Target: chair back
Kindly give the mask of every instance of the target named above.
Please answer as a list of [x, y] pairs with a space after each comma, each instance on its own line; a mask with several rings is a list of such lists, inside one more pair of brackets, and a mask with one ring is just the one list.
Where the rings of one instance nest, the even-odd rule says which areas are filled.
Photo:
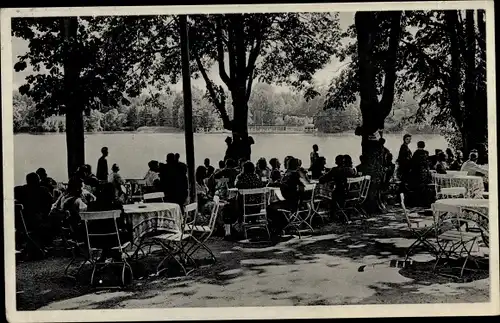
[[163, 192], [155, 192], [151, 193], [147, 193], [143, 195], [143, 199], [145, 203], [160, 202], [164, 202], [164, 198], [165, 196]]
[[411, 230], [412, 228], [412, 223], [406, 208], [404, 200], [405, 200], [405, 198], [404, 193], [400, 193], [400, 201], [403, 212], [407, 225]]
[[[115, 237], [114, 244], [109, 246], [110, 248], [114, 247], [118, 247], [122, 253], [122, 242], [120, 239], [119, 231], [117, 223], [117, 219], [120, 218], [122, 210], [113, 210], [111, 211], [85, 212], [80, 212], [80, 217], [84, 223], [86, 231], [87, 243], [89, 250], [91, 255], [93, 248], [91, 244], [91, 240], [95, 237]], [[113, 221], [114, 226], [113, 230], [111, 229], [107, 230], [110, 232], [94, 231], [97, 226], [89, 226], [89, 222], [100, 220], [105, 220], [107, 219]], [[102, 229], [102, 225], [98, 227]], [[110, 243], [112, 240], [110, 238]]]
[[363, 182], [361, 186], [361, 190], [360, 195], [361, 201], [359, 202], [363, 203], [366, 200], [369, 190], [371, 182], [371, 176], [369, 175], [365, 175], [364, 178]]
[[25, 207], [21, 204], [17, 203], [15, 205], [15, 229], [17, 230], [21, 230], [25, 235], [29, 235], [28, 229], [25, 221], [23, 212], [24, 208]]
[[348, 200], [361, 200], [361, 194], [363, 189], [363, 185], [365, 180], [365, 176], [357, 176], [359, 177], [347, 178], [347, 192]]
[[476, 209], [468, 208], [461, 208], [461, 212], [458, 213], [458, 220], [467, 222], [468, 224], [467, 226], [470, 232], [480, 232], [483, 241], [486, 246], [489, 247], [489, 220], [488, 216]]
[[[261, 210], [265, 210], [268, 203], [267, 195], [269, 189], [266, 187], [262, 188], [248, 189], [241, 189], [237, 192], [242, 196], [243, 212], [244, 216], [256, 214], [260, 213]], [[256, 213], [253, 212], [247, 213], [247, 208], [253, 209], [257, 209], [257, 206], [260, 206], [259, 211]]]
[[214, 196], [213, 200], [214, 204], [213, 208], [212, 209], [210, 218], [209, 223], [210, 231], [213, 232], [214, 230], [216, 221], [220, 206], [220, 199], [218, 196]]
[[[183, 217], [187, 220], [182, 223], [188, 224], [195, 225], [198, 213], [198, 204], [199, 203], [195, 202], [189, 204], [184, 207], [184, 212]], [[180, 229], [184, 230], [186, 228], [184, 227]]]

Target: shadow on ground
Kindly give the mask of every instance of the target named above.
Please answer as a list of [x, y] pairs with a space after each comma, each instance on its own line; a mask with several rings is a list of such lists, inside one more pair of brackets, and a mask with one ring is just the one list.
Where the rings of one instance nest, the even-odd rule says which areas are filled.
[[[63, 284], [60, 280], [63, 268], [61, 259], [53, 259], [35, 263], [18, 264], [18, 291], [25, 291], [17, 296], [19, 310], [39, 309], [82, 309], [171, 307], [262, 306], [368, 304], [393, 303], [463, 302], [483, 302], [489, 299], [489, 283], [487, 266], [478, 271], [465, 273], [465, 281], [432, 273], [433, 257], [423, 251], [415, 255], [413, 264], [404, 268], [391, 268], [391, 262], [404, 259], [407, 248], [414, 240], [398, 212], [390, 212], [346, 227], [330, 224], [324, 226], [314, 234], [300, 239], [295, 237], [284, 239], [277, 244], [265, 243], [258, 244], [230, 242], [218, 239], [211, 240], [210, 247], [217, 256], [217, 262], [210, 266], [200, 268], [189, 276], [172, 279], [150, 276], [160, 258], [151, 258], [134, 267], [135, 280], [128, 289], [99, 291], [91, 290], [83, 280], [80, 285]], [[176, 275], [177, 268], [173, 267], [168, 276]], [[199, 253], [198, 258], [205, 258], [205, 254]], [[88, 277], [88, 272], [83, 272], [82, 277]]]

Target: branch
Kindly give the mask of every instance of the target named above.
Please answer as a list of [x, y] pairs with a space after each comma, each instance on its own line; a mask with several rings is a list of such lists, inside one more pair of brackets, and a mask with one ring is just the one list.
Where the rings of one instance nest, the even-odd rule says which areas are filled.
[[232, 130], [232, 123], [228, 116], [226, 111], [225, 106], [218, 98], [212, 82], [209, 77], [197, 53], [193, 51], [194, 56], [199, 70], [203, 77], [205, 81], [207, 89], [213, 101], [217, 111], [218, 111], [223, 122], [224, 128], [228, 130]]
[[394, 99], [396, 72], [397, 56], [401, 33], [401, 18], [402, 12], [398, 11], [391, 14], [391, 28], [389, 42], [389, 47], [387, 52], [386, 63], [384, 69], [385, 74], [383, 95], [380, 103], [381, 109], [381, 118], [385, 119], [390, 113]]
[[216, 31], [217, 53], [217, 57], [219, 69], [219, 74], [223, 82], [227, 85], [230, 90], [232, 86], [231, 81], [225, 69], [224, 54], [224, 49], [222, 41], [222, 32], [221, 19], [222, 18], [218, 17], [216, 23]]
[[413, 43], [409, 42], [406, 40], [402, 39], [401, 41], [405, 44], [407, 48], [412, 48], [416, 54], [420, 56], [424, 61], [426, 61], [430, 68], [434, 71], [436, 76], [440, 75], [445, 83], [447, 76], [443, 73], [441, 73], [440, 69], [443, 65], [441, 61], [434, 58], [430, 56], [426, 53], [423, 50]]
[[247, 71], [248, 74], [246, 76], [248, 79], [246, 93], [246, 99], [248, 103], [249, 98], [250, 98], [255, 69], [256, 61], [260, 52], [262, 41], [263, 35], [264, 34], [260, 33], [257, 37], [256, 44], [252, 49], [250, 53], [248, 62]]

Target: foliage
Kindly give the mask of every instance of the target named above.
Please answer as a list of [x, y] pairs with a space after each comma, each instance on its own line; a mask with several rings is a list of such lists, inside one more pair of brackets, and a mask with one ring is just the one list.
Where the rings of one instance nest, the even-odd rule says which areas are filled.
[[[231, 130], [233, 126], [242, 127], [243, 133], [248, 115], [248, 103], [251, 96], [253, 81], [258, 80], [266, 83], [285, 84], [290, 85], [309, 98], [318, 93], [313, 88], [313, 74], [328, 63], [340, 40], [338, 20], [336, 14], [324, 13], [282, 13], [280, 14], [241, 14], [205, 15], [191, 16], [190, 29], [190, 49], [197, 68], [196, 75], [200, 75], [204, 78], [207, 88], [207, 94], [219, 113], [225, 128]], [[226, 88], [216, 84], [209, 77], [207, 71], [214, 63], [218, 63], [219, 75]], [[226, 105], [227, 98], [226, 89], [231, 96], [233, 109], [232, 116], [235, 122], [231, 121]], [[252, 122], [263, 121], [260, 116]]]
[[[409, 93], [414, 95], [418, 108], [404, 118], [406, 123], [430, 123], [434, 126], [441, 128], [446, 137], [450, 139], [457, 135], [462, 137], [466, 128], [481, 124], [482, 134], [486, 133], [485, 126], [487, 122], [485, 99], [485, 60], [484, 11], [450, 11], [404, 11], [401, 20], [402, 30], [396, 67], [397, 73], [395, 92], [397, 100], [406, 99]], [[356, 100], [356, 95], [359, 91], [356, 31], [353, 24], [342, 36], [352, 39], [339, 52], [339, 59], [349, 65], [331, 82], [324, 108], [342, 109]], [[374, 65], [376, 76], [377, 94], [381, 95], [383, 76], [383, 65]], [[382, 56], [387, 48], [385, 42], [375, 42], [374, 56]], [[387, 38], [387, 29], [379, 35], [382, 39]], [[451, 59], [453, 46], [456, 50], [455, 60]], [[464, 140], [456, 138], [452, 140], [457, 144]], [[387, 24], [387, 20], [380, 20], [380, 26]], [[390, 124], [390, 116], [385, 122]], [[474, 104], [480, 105], [479, 110]], [[452, 66], [454, 60], [456, 65]], [[452, 41], [454, 36], [456, 41]]]

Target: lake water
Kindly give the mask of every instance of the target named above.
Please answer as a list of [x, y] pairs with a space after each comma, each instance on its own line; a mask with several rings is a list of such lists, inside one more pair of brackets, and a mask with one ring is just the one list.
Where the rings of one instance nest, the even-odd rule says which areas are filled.
[[[116, 133], [112, 134], [89, 134], [85, 136], [86, 152], [86, 162], [92, 166], [93, 173], [95, 171], [101, 147], [105, 146], [109, 147], [108, 167], [117, 162], [121, 169], [121, 174], [126, 178], [142, 178], [148, 169], [147, 163], [151, 160], [164, 161], [167, 153], [172, 152], [177, 152], [181, 154], [181, 160], [185, 160], [185, 150], [184, 133], [174, 134]], [[326, 157], [328, 165], [332, 165], [337, 154], [349, 154], [357, 165], [361, 153], [360, 138], [351, 133], [325, 135], [305, 134], [252, 134], [256, 144], [252, 146], [252, 161], [264, 156], [268, 160], [275, 156], [281, 161], [288, 155], [292, 155], [301, 159], [307, 168], [309, 164], [309, 155], [313, 144], [318, 144], [320, 155]], [[57, 181], [67, 181], [66, 143], [64, 134], [54, 134], [38, 135], [20, 134], [14, 136], [15, 185], [24, 184], [26, 174], [34, 171], [40, 167], [44, 167], [49, 175]], [[228, 134], [195, 134], [195, 157], [196, 165], [202, 164], [204, 158], [210, 158], [212, 163], [216, 168], [218, 160], [223, 159], [226, 147], [224, 140]], [[414, 135], [410, 146], [412, 150], [416, 149], [417, 141], [422, 140], [426, 142], [426, 149], [431, 152], [438, 148], [443, 149], [448, 147], [446, 140], [440, 135]], [[386, 146], [393, 153], [395, 160], [402, 141], [402, 134], [385, 134]]]

